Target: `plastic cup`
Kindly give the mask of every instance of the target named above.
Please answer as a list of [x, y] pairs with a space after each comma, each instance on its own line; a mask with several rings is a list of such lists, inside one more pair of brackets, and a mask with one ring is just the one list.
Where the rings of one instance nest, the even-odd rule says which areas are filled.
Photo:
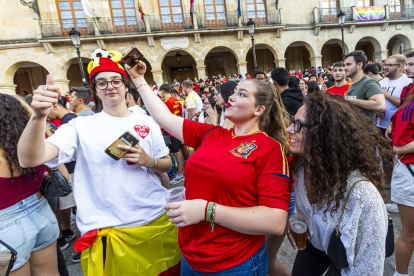
[[291, 233], [292, 237], [295, 241], [298, 250], [302, 250], [306, 248], [307, 236], [307, 226], [306, 222], [302, 221], [298, 218], [297, 214], [293, 214], [289, 219], [291, 229]]
[[185, 187], [179, 186], [181, 187], [176, 187], [168, 190], [164, 192], [164, 197], [167, 203], [167, 204], [173, 202], [185, 201], [186, 200], [185, 191], [186, 191]]

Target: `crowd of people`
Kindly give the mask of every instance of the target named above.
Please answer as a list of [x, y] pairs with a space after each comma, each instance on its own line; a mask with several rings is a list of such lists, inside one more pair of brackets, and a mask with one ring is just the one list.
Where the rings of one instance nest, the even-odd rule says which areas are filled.
[[[117, 51], [107, 56], [100, 56], [88, 67], [90, 89], [74, 87], [64, 97], [49, 74], [45, 83], [23, 98], [0, 93], [0, 185], [4, 200], [0, 205], [0, 239], [19, 253], [9, 275], [68, 275], [62, 253], [76, 237], [74, 262], [80, 262], [84, 275], [335, 275], [383, 275], [385, 258], [394, 251], [394, 243], [389, 241], [392, 229], [387, 212], [400, 212], [402, 231], [395, 244], [396, 276], [406, 275], [414, 248], [414, 223], [412, 219], [414, 204], [414, 92], [414, 52], [391, 56], [381, 64], [368, 63], [364, 51], [353, 51], [331, 66], [294, 71], [279, 67], [268, 72], [256, 70], [254, 75], [213, 76], [204, 80], [190, 79], [157, 85], [144, 79], [147, 65], [138, 59], [135, 66], [120, 66]], [[297, 251], [292, 272], [277, 258], [278, 250], [286, 237]], [[58, 185], [55, 174], [62, 174], [61, 180], [74, 188], [68, 196], [54, 197], [47, 193], [45, 179], [52, 179], [51, 185]], [[165, 203], [164, 192], [184, 182], [186, 200]], [[384, 204], [383, 188], [391, 188], [391, 204]], [[80, 237], [71, 229], [71, 217], [75, 217]], [[304, 225], [304, 231], [298, 232], [296, 221]], [[0, 253], [10, 250], [0, 244]]]

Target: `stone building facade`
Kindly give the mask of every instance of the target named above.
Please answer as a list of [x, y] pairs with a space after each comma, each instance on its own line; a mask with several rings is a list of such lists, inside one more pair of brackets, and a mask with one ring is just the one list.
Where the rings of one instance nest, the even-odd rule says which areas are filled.
[[[327, 65], [340, 60], [342, 55], [341, 29], [336, 14], [342, 9], [346, 14], [344, 33], [345, 53], [358, 49], [364, 50], [370, 59], [380, 61], [392, 54], [410, 52], [414, 41], [414, 5], [394, 0], [373, 0], [369, 1], [351, 0], [291, 0], [287, 1], [259, 0], [241, 0], [241, 11], [239, 16], [237, 0], [195, 0], [192, 14], [189, 0], [143, 0], [142, 6], [146, 15], [141, 19], [137, 0], [88, 0], [99, 18], [93, 18], [84, 14], [81, 1], [69, 0], [38, 0], [38, 15], [30, 7], [22, 5], [20, 1], [0, 0], [2, 7], [0, 14], [1, 27], [0, 34], [0, 93], [20, 94], [24, 91], [30, 93], [39, 85], [43, 84], [47, 74], [52, 74], [56, 83], [64, 93], [73, 87], [82, 85], [77, 53], [67, 33], [73, 28], [81, 32], [81, 57], [85, 72], [92, 53], [96, 48], [125, 52], [132, 46], [136, 46], [146, 54], [146, 61], [149, 68], [146, 79], [158, 83], [171, 82], [175, 78], [182, 80], [188, 77], [206, 78], [214, 74], [227, 75], [253, 73], [254, 69], [251, 38], [247, 25], [249, 18], [256, 22], [254, 38], [258, 68], [267, 71], [277, 67], [284, 67], [296, 70]], [[385, 6], [385, 19], [370, 21], [356, 21], [356, 7], [359, 5]]]

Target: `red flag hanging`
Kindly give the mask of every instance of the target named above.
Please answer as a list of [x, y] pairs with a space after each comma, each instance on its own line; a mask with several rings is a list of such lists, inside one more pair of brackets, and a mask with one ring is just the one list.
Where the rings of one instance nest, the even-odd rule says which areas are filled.
[[139, 1], [138, 5], [138, 9], [141, 15], [141, 20], [144, 21], [144, 16], [146, 15], [144, 11], [143, 12], [142, 1]]

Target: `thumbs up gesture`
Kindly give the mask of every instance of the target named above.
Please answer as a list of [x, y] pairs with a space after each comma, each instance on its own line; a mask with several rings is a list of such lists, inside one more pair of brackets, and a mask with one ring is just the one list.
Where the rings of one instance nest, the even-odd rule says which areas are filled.
[[33, 100], [31, 106], [33, 110], [35, 117], [43, 118], [47, 116], [54, 105], [57, 104], [58, 100], [61, 96], [60, 89], [54, 85], [53, 77], [47, 74], [46, 85], [42, 85], [37, 88], [33, 93]]

